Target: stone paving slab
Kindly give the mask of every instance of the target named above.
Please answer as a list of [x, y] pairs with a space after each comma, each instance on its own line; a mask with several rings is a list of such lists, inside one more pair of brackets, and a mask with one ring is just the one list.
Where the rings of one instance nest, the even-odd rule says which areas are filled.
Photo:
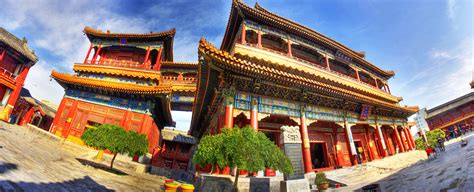
[[[55, 142], [50, 139], [30, 131], [26, 128], [22, 127], [9, 125], [2, 122], [0, 125], [0, 191], [6, 191], [10, 190], [17, 191], [106, 191], [114, 190], [121, 191], [161, 191], [162, 183], [165, 178], [153, 175], [136, 173], [118, 165], [116, 166], [129, 175], [118, 175], [83, 165], [76, 159], [79, 155], [69, 149], [63, 149], [64, 146], [60, 146], [59, 142]], [[73, 149], [77, 152], [81, 152], [83, 150]], [[79, 156], [84, 155], [88, 154], [80, 154]]]

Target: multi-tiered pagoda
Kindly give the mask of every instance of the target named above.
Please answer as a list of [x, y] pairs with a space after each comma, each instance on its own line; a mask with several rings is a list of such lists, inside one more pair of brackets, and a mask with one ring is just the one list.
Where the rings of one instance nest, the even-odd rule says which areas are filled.
[[[86, 27], [84, 31], [91, 43], [90, 47], [82, 63], [76, 63], [72, 69], [77, 73], [72, 75], [53, 71], [51, 75], [65, 90], [65, 95], [61, 102], [52, 126], [51, 132], [70, 140], [81, 143], [80, 138], [84, 131], [92, 126], [103, 124], [114, 124], [122, 126], [127, 130], [135, 131], [147, 135], [149, 142], [150, 152], [153, 152], [153, 162], [158, 162], [155, 155], [159, 152], [160, 140], [160, 131], [164, 126], [174, 126], [171, 115], [172, 100], [179, 110], [190, 109], [195, 89], [196, 64], [188, 63], [173, 63], [173, 41], [175, 33], [174, 29], [165, 32], [138, 34], [105, 32]], [[175, 66], [185, 66], [180, 68]]]
[[[355, 51], [334, 40], [311, 29], [270, 12], [257, 4], [253, 8], [239, 1], [233, 1], [226, 31], [220, 49], [201, 38], [199, 46], [199, 76], [190, 132], [194, 136], [200, 138], [205, 135], [218, 133], [222, 127], [241, 127], [249, 125], [260, 132], [264, 133], [280, 147], [280, 127], [287, 125], [300, 127], [303, 148], [304, 172], [308, 173], [317, 170], [325, 170], [343, 166], [349, 166], [385, 157], [389, 155], [414, 149], [414, 142], [408, 129], [407, 117], [418, 111], [418, 107], [406, 107], [399, 104], [402, 98], [391, 94], [388, 80], [395, 75], [393, 71], [382, 70], [365, 59], [365, 53]], [[271, 171], [266, 172], [271, 175]]]
[[[0, 96], [2, 99], [0, 109], [0, 119], [9, 122], [10, 120], [10, 116], [19, 97], [25, 80], [30, 68], [38, 61], [38, 58], [32, 50], [28, 47], [26, 38], [19, 39], [0, 26]], [[13, 121], [17, 121], [14, 118]]]

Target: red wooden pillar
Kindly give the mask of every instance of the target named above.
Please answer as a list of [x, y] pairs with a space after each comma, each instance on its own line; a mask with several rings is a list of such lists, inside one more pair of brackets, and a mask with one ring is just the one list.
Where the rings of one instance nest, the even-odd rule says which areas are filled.
[[245, 40], [246, 36], [246, 28], [244, 23], [243, 22], [241, 29], [241, 44], [244, 44], [245, 46], [246, 42], [246, 38]]
[[391, 92], [388, 84], [385, 84], [388, 90], [388, 93], [392, 94], [391, 93]]
[[300, 115], [300, 132], [303, 143], [302, 144], [302, 148], [305, 173], [308, 173], [313, 172], [312, 166], [312, 162], [311, 157], [309, 140], [307, 128], [306, 123], [305, 111], [305, 107], [303, 106], [301, 106]]
[[95, 64], [96, 60], [99, 55], [102, 45], [100, 43], [96, 52], [93, 57], [92, 62], [91, 60], [91, 64]]
[[0, 55], [0, 64], [2, 62], [6, 52], [6, 50], [3, 50], [1, 54]]
[[224, 123], [224, 127], [229, 128], [233, 128], [234, 125], [233, 118], [234, 107], [233, 106], [234, 98], [230, 96], [227, 96], [223, 99], [225, 100], [224, 103], [225, 112]]
[[[372, 149], [373, 147], [370, 146], [371, 141], [370, 137], [371, 138], [370, 136], [369, 129], [368, 127], [365, 127], [367, 141], [369, 154], [370, 160], [371, 161], [375, 159], [375, 157], [374, 153]], [[376, 145], [375, 142], [374, 144]]]
[[359, 71], [358, 70], [355, 70], [356, 72], [357, 79], [360, 83], [360, 78]]
[[414, 149], [416, 149], [416, 144], [412, 136], [411, 132], [409, 128], [406, 129], [408, 129], [409, 137], [410, 140]]
[[250, 121], [250, 126], [257, 131], [258, 131], [258, 98], [252, 98], [251, 108]]
[[342, 167], [341, 163], [339, 159], [340, 158], [339, 153], [337, 147], [339, 145], [337, 137], [337, 132], [338, 128], [336, 127], [334, 128], [333, 129], [333, 140], [332, 142], [334, 143], [333, 148], [334, 148], [333, 151], [334, 149], [335, 159], [336, 167]]
[[401, 137], [398, 131], [398, 128], [395, 126], [394, 130], [397, 141], [397, 144], [399, 148], [400, 152], [405, 152], [405, 148], [401, 139]]
[[413, 147], [408, 135], [409, 135], [408, 131], [406, 127], [403, 127], [403, 130], [405, 135], [405, 139], [408, 145], [409, 149], [409, 150], [413, 150]]
[[61, 115], [64, 109], [65, 104], [67, 99], [63, 97], [59, 106], [56, 113], [52, 123], [52, 125], [49, 131], [50, 132], [54, 134], [56, 131], [56, 125], [57, 125], [59, 120], [60, 120]]
[[378, 88], [379, 88], [378, 85], [377, 79], [375, 78], [373, 78], [375, 82], [375, 87]]
[[147, 50], [143, 64], [144, 67], [147, 63], [149, 56], [151, 47], [149, 45], [147, 49]]
[[382, 157], [386, 157], [387, 155], [387, 144], [384, 142], [386, 142], [383, 136], [383, 134], [379, 126], [376, 124], [375, 126], [379, 140], [382, 146]]
[[350, 158], [353, 166], [358, 164], [357, 159], [357, 154], [354, 142], [353, 143], [353, 138], [351, 128], [354, 125], [344, 122], [345, 133], [346, 135], [346, 140], [350, 154]]
[[162, 52], [163, 48], [160, 48], [158, 52], [157, 58], [155, 64], [153, 68], [153, 70], [155, 70], [159, 71], [161, 67], [161, 60]]
[[28, 67], [24, 67], [23, 69], [17, 77], [15, 81], [15, 87], [12, 91], [8, 99], [6, 106], [3, 111], [0, 115], [0, 118], [4, 121], [8, 121], [12, 112], [16, 102], [18, 99], [22, 88], [24, 84], [24, 82], [29, 71], [30, 67], [26, 66]]
[[331, 71], [329, 60], [328, 56], [327, 55], [323, 56], [325, 57], [325, 61], [326, 67], [327, 70]]
[[289, 57], [292, 57], [292, 49], [291, 42], [288, 38], [287, 43], [288, 49], [288, 53], [287, 53]]
[[258, 48], [262, 48], [261, 37], [261, 32], [259, 29], [257, 39], [257, 46]]
[[87, 61], [90, 55], [91, 51], [93, 47], [93, 44], [91, 43], [90, 47], [87, 53], [83, 63], [86, 64], [87, 64]]

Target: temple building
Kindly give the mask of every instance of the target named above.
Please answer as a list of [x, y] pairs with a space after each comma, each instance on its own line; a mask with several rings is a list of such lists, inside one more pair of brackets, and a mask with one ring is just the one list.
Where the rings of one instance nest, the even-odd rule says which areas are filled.
[[[392, 71], [386, 71], [364, 59], [365, 53], [355, 51], [332, 39], [304, 26], [277, 15], [258, 5], [251, 7], [239, 1], [233, 1], [227, 26], [220, 49], [201, 38], [198, 48], [199, 62], [199, 72], [190, 133], [197, 138], [218, 133], [224, 126], [229, 128], [249, 126], [265, 134], [280, 147], [280, 130], [281, 126], [299, 126], [301, 132], [304, 166], [304, 172], [308, 173], [355, 165], [414, 149], [414, 142], [408, 129], [407, 118], [418, 111], [418, 107], [409, 107], [400, 105], [401, 98], [391, 94], [388, 80], [396, 74]], [[270, 171], [266, 171], [266, 175], [275, 175]]]
[[126, 130], [146, 134], [149, 141], [149, 148], [152, 155], [152, 165], [158, 165], [161, 137], [160, 131], [166, 126], [174, 126], [170, 110], [191, 110], [196, 84], [197, 64], [189, 63], [173, 63], [173, 44], [175, 29], [162, 32], [153, 32], [141, 34], [127, 33], [112, 33], [108, 31], [101, 31], [86, 27], [83, 31], [91, 43], [83, 62], [74, 64], [74, 75], [53, 71], [51, 75], [65, 90], [65, 94], [60, 104], [52, 125], [51, 132], [74, 142], [81, 143], [80, 137], [86, 129], [102, 124], [115, 124], [125, 128]]
[[20, 94], [20, 98], [16, 103], [13, 111], [10, 117], [10, 124], [17, 124], [22, 126], [31, 125], [44, 130], [47, 131], [50, 129], [57, 110], [58, 106], [48, 101], [40, 101], [34, 98], [31, 94], [27, 88], [23, 88]]
[[427, 110], [426, 111], [426, 121], [428, 125], [430, 130], [439, 129], [444, 130], [448, 136], [452, 137], [456, 137], [452, 134], [457, 134], [463, 129], [472, 129], [474, 126], [474, 91], [460, 97]]
[[1, 100], [0, 113], [0, 119], [3, 121], [9, 122], [11, 114], [18, 99], [28, 73], [30, 68], [38, 61], [38, 58], [32, 50], [28, 47], [26, 38], [20, 39], [1, 27], [0, 28], [0, 96]]

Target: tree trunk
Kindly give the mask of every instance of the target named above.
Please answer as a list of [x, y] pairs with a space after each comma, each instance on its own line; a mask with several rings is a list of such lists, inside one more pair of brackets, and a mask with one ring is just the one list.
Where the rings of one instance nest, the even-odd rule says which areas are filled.
[[239, 175], [239, 171], [238, 167], [236, 167], [236, 171], [234, 183], [234, 191], [237, 192], [238, 192], [238, 183]]
[[111, 161], [110, 168], [112, 171], [113, 169], [113, 164], [115, 159], [117, 155], [117, 153], [114, 153], [114, 155]]

